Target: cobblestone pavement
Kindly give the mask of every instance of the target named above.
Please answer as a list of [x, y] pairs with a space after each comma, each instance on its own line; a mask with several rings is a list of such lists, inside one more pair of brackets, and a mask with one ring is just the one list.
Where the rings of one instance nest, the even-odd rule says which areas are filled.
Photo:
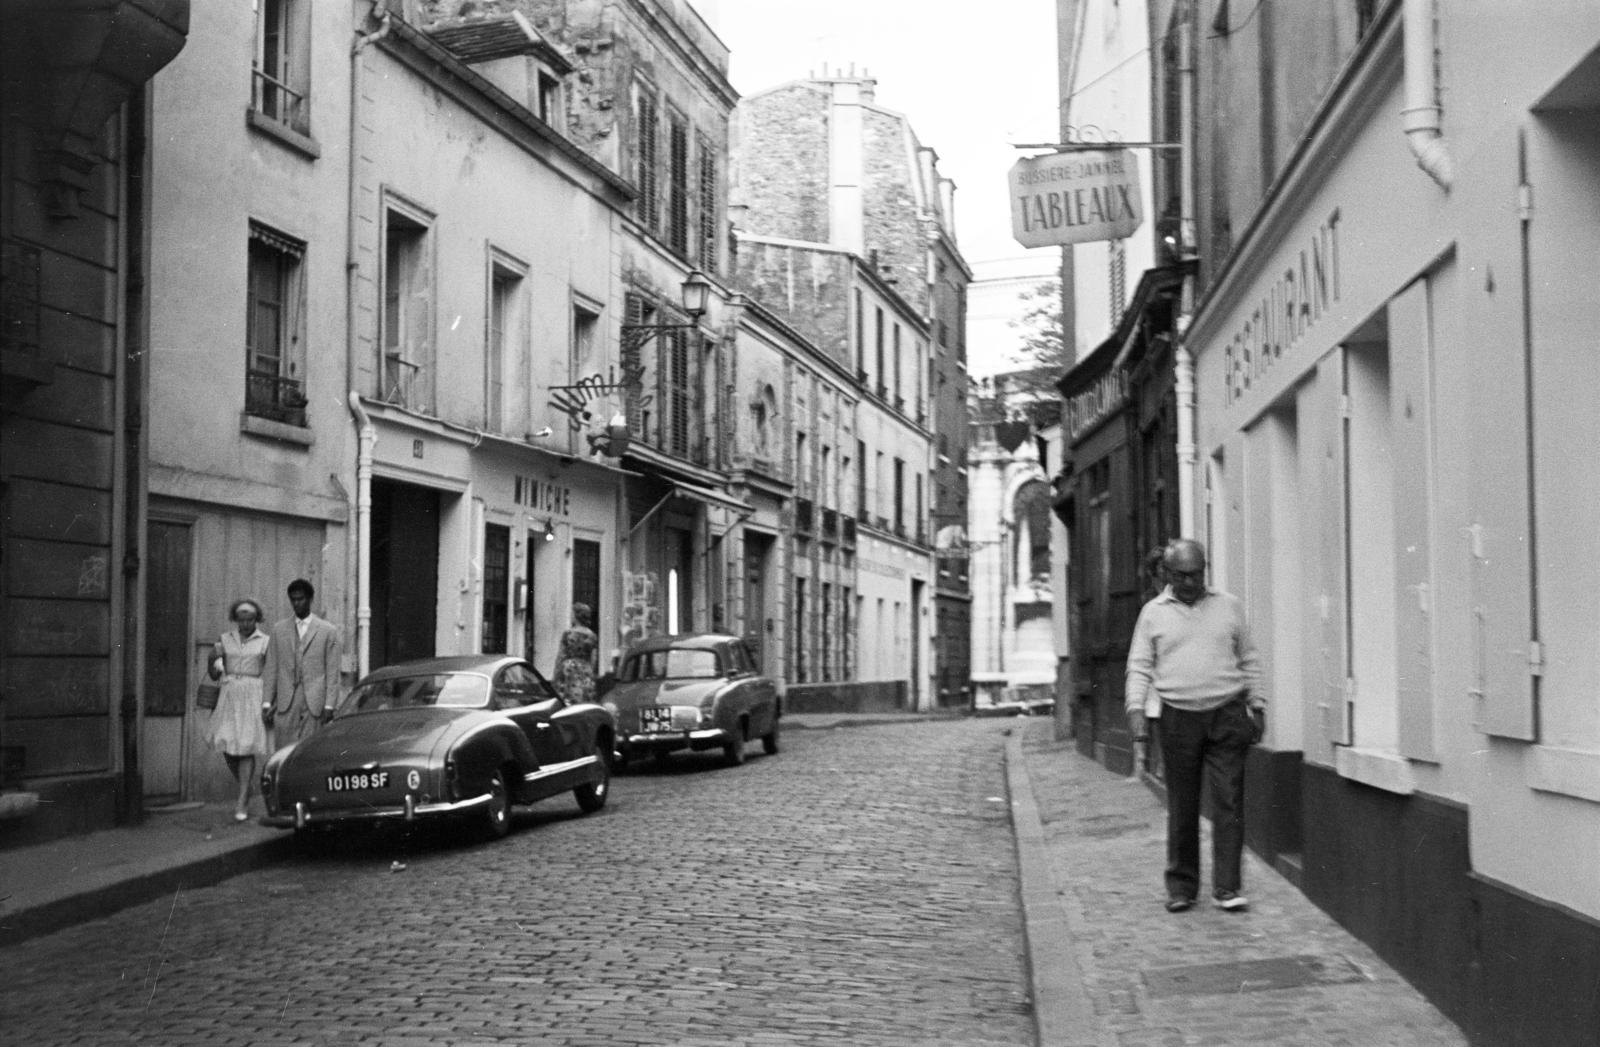
[[[1189, 912], [1173, 915], [1164, 911], [1165, 809], [1144, 784], [1112, 773], [1053, 739], [1049, 723], [1032, 721], [1021, 740], [1074, 953], [1100, 1028], [1088, 1042], [1114, 1047], [1271, 1044], [1275, 1047], [1466, 1047], [1466, 1037], [1362, 943], [1347, 933], [1292, 885], [1247, 850], [1243, 889], [1251, 904], [1248, 913], [1222, 913], [1203, 901]], [[1203, 841], [1203, 873], [1209, 878], [1209, 833]]]
[[338, 843], [213, 887], [185, 891], [0, 951], [0, 1039], [21, 1044], [292, 1045], [765, 1045], [1023, 1045], [1033, 1043], [1002, 756], [1007, 721], [958, 720], [785, 733], [783, 753], [724, 769], [710, 756], [685, 756], [617, 778], [609, 808], [584, 818], [570, 799], [549, 800], [521, 816], [510, 839], [482, 844], [440, 832], [386, 832]]

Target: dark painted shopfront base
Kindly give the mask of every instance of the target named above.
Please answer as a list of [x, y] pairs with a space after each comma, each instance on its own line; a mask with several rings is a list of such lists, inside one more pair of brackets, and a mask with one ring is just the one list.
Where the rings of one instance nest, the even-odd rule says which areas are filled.
[[1600, 1044], [1600, 922], [1533, 898], [1472, 872], [1469, 855], [1469, 811], [1461, 805], [1423, 794], [1400, 796], [1343, 779], [1329, 767], [1301, 764], [1304, 848], [1301, 854], [1301, 887], [1307, 896], [1375, 950], [1465, 1031], [1473, 1043], [1502, 1047], [1595, 1047]]
[[1499, 1047], [1597, 1047], [1600, 1043], [1600, 923], [1474, 874], [1469, 857], [1469, 811], [1461, 805], [1426, 794], [1398, 795], [1344, 779], [1330, 768], [1304, 763], [1299, 752], [1252, 751], [1247, 774], [1247, 843], [1299, 887], [1311, 900], [1368, 945], [1430, 999], [1477, 1044]]

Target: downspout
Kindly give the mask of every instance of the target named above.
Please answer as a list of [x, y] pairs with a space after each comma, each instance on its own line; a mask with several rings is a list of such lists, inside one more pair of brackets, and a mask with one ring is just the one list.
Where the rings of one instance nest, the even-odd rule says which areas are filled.
[[376, 430], [357, 393], [353, 391], [348, 396], [348, 405], [358, 425], [355, 546], [357, 617], [355, 650], [357, 680], [368, 674], [370, 666], [369, 642], [371, 619], [370, 592], [371, 588], [370, 563], [367, 553], [371, 546], [372, 477]]
[[[1194, 310], [1194, 275], [1183, 277], [1178, 314], [1175, 320], [1174, 372], [1177, 439], [1179, 537], [1195, 538], [1195, 478], [1197, 467], [1195, 376], [1194, 358], [1185, 336]], [[1194, 170], [1194, 108], [1195, 102], [1194, 9], [1191, 5], [1180, 22], [1179, 72], [1181, 127], [1180, 208], [1180, 250], [1187, 256], [1195, 249], [1196, 201]]]
[[1404, 0], [1403, 12], [1405, 105], [1401, 112], [1404, 131], [1419, 165], [1438, 185], [1448, 191], [1453, 181], [1453, 161], [1441, 131], [1442, 109], [1438, 101], [1437, 47], [1435, 9], [1435, 0]]
[[346, 328], [348, 405], [358, 427], [356, 522], [350, 559], [354, 563], [356, 576], [356, 679], [366, 676], [370, 668], [371, 586], [370, 570], [372, 482], [376, 430], [355, 386], [358, 373], [356, 315], [359, 268], [357, 257], [357, 214], [359, 206], [359, 181], [358, 172], [362, 51], [388, 34], [393, 26], [387, 9], [378, 11], [379, 29], [357, 37], [352, 46], [350, 83], [346, 271]]

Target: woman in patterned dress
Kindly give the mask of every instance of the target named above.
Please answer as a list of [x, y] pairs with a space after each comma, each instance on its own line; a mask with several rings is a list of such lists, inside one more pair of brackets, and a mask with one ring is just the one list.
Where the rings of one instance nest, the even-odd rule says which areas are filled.
[[238, 786], [234, 820], [241, 822], [248, 820], [248, 805], [258, 757], [264, 760], [270, 752], [270, 744], [261, 711], [263, 692], [262, 673], [269, 640], [265, 632], [256, 627], [262, 612], [256, 601], [242, 598], [231, 607], [229, 616], [236, 626], [222, 635], [213, 647], [208, 673], [212, 679], [222, 680], [222, 687], [206, 732], [207, 743], [223, 755]]
[[558, 692], [568, 704], [594, 701], [596, 696], [595, 667], [598, 639], [593, 630], [593, 615], [588, 605], [576, 602], [572, 607], [572, 627], [565, 631], [560, 638], [554, 684]]

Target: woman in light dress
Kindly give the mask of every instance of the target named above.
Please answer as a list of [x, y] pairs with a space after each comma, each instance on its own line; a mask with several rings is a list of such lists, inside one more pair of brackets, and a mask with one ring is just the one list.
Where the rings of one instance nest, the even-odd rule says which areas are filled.
[[208, 673], [212, 679], [222, 681], [221, 691], [206, 732], [207, 743], [223, 755], [238, 787], [234, 819], [241, 823], [249, 818], [248, 808], [258, 758], [263, 760], [272, 752], [267, 729], [262, 717], [262, 672], [270, 638], [257, 625], [263, 614], [258, 604], [249, 598], [233, 603], [229, 616], [235, 627], [223, 633], [213, 648]]

